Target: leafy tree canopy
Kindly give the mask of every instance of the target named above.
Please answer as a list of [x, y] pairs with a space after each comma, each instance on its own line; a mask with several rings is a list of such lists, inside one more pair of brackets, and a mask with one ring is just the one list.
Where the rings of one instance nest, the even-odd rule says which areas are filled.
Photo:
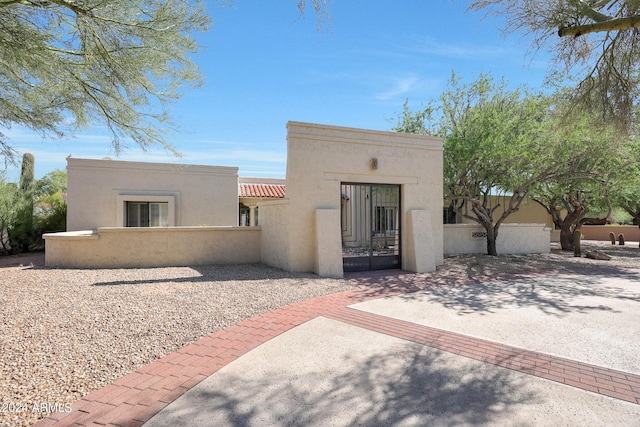
[[640, 141], [635, 141], [628, 155], [629, 164], [625, 165], [628, 179], [623, 180], [616, 187], [612, 194], [613, 202], [615, 206], [619, 206], [633, 218], [640, 228]]
[[575, 114], [569, 105], [570, 99], [565, 92], [556, 93], [553, 99], [553, 106], [548, 115], [545, 136], [546, 144], [554, 149], [554, 156], [559, 163], [562, 174], [552, 180], [538, 183], [532, 190], [531, 197], [545, 208], [560, 231], [560, 242], [563, 250], [573, 250], [573, 232], [585, 223], [594, 224], [604, 224], [611, 221], [613, 206], [611, 197], [618, 187], [629, 179], [630, 167], [634, 162], [630, 156], [635, 141], [617, 131], [616, 127], [603, 124], [594, 127], [595, 118], [588, 114]]
[[[159, 142], [169, 148], [163, 134], [170, 126], [165, 106], [179, 96], [182, 84], [200, 85], [199, 71], [191, 58], [197, 51], [197, 45], [192, 35], [195, 31], [206, 31], [209, 23], [202, 0], [81, 0], [0, 0], [0, 129], [21, 125], [49, 136], [60, 136], [95, 123], [103, 124], [111, 131], [113, 147], [117, 151], [130, 140], [144, 148]], [[0, 132], [0, 155], [11, 155], [13, 151], [5, 135]]]
[[463, 216], [482, 225], [487, 232], [487, 254], [497, 255], [496, 243], [499, 227], [510, 214], [518, 210], [534, 185], [558, 173], [557, 164], [548, 161], [554, 154], [541, 148], [539, 144], [544, 128], [544, 118], [549, 108], [548, 99], [542, 95], [529, 93], [525, 88], [509, 91], [504, 81], [496, 81], [489, 75], [483, 74], [472, 84], [464, 84], [453, 74], [447, 89], [438, 100], [432, 100], [424, 110], [411, 113], [406, 107], [394, 130], [402, 132], [425, 133], [441, 136], [444, 140], [444, 187], [445, 198], [451, 201]]
[[65, 171], [59, 169], [55, 169], [38, 180], [36, 184], [35, 195], [37, 197], [59, 193], [66, 193], [67, 189], [67, 175]]
[[529, 92], [525, 87], [509, 91], [504, 81], [496, 81], [489, 75], [482, 75], [472, 84], [464, 84], [454, 74], [447, 89], [438, 100], [433, 100], [422, 110], [411, 112], [406, 106], [394, 130], [398, 131], [441, 136], [444, 141], [444, 196], [462, 216], [483, 226], [487, 232], [487, 248], [490, 255], [496, 255], [496, 240], [500, 226], [507, 217], [519, 209], [523, 201], [533, 196], [550, 211], [557, 207], [558, 221], [563, 222], [559, 212], [570, 205], [576, 214], [565, 223], [568, 231], [591, 210], [605, 206], [611, 189], [618, 183], [628, 179], [629, 171], [635, 164], [631, 155], [634, 146], [629, 138], [612, 127], [593, 126], [591, 116], [578, 113], [569, 107], [565, 91], [552, 96]]

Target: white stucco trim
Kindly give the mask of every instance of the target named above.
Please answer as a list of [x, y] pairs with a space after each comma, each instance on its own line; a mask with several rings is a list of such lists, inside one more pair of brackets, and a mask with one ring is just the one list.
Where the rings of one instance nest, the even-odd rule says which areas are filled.
[[287, 138], [302, 138], [325, 142], [334, 142], [340, 144], [359, 144], [373, 146], [388, 146], [391, 144], [398, 148], [408, 148], [426, 150], [443, 151], [442, 139], [437, 137], [396, 132], [382, 131], [336, 126], [292, 121], [287, 122]]
[[116, 170], [120, 172], [133, 173], [146, 173], [150, 171], [159, 171], [168, 174], [198, 174], [228, 176], [238, 176], [239, 167], [216, 166], [183, 164], [160, 163], [146, 162], [120, 161], [109, 159], [93, 159], [67, 158], [68, 167], [69, 166], [79, 170], [87, 169], [92, 171], [101, 170]]

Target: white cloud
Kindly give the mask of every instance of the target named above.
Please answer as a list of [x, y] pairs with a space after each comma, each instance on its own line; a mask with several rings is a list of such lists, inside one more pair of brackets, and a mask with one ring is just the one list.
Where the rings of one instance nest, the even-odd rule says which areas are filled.
[[409, 95], [423, 95], [429, 90], [437, 87], [438, 81], [434, 79], [422, 78], [415, 73], [411, 73], [397, 78], [391, 83], [390, 88], [376, 94], [375, 97], [377, 100], [384, 101], [400, 97], [406, 98]]
[[119, 160], [155, 162], [189, 163], [216, 164], [212, 162], [223, 162], [228, 163], [229, 161], [246, 162], [279, 163], [286, 163], [286, 153], [262, 150], [240, 149], [213, 149], [204, 151], [194, 150], [179, 150], [183, 157], [175, 157], [169, 153], [157, 152], [127, 154], [119, 157]]
[[470, 60], [474, 60], [501, 57], [510, 54], [511, 50], [502, 45], [475, 45], [466, 41], [458, 44], [444, 43], [432, 38], [425, 38], [423, 39], [414, 41], [410, 46], [414, 46], [412, 50], [421, 54], [435, 55], [441, 57]]

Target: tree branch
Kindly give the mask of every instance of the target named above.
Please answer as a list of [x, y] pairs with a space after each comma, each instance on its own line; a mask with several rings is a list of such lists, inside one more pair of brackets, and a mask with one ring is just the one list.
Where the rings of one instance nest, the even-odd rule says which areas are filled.
[[640, 27], [640, 16], [638, 15], [631, 16], [622, 18], [612, 19], [606, 21], [590, 24], [564, 27], [560, 27], [558, 31], [559, 38], [560, 37], [570, 36], [577, 37], [590, 33], [599, 32], [620, 31]]
[[588, 4], [581, 0], [569, 0], [569, 4], [570, 3], [584, 16], [591, 19], [596, 22], [602, 22], [607, 21], [612, 19], [612, 17], [599, 12], [594, 9]]

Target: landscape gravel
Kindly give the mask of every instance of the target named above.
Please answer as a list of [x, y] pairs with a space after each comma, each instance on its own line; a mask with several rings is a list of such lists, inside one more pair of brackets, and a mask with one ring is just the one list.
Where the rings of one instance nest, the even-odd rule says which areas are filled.
[[0, 426], [30, 425], [46, 414], [48, 408], [62, 407], [101, 387], [202, 337], [256, 315], [289, 304], [325, 294], [351, 289], [346, 281], [322, 278], [309, 274], [294, 274], [261, 265], [242, 265], [238, 266], [219, 266], [97, 270], [30, 268], [9, 267], [0, 269], [0, 326]]
[[[320, 278], [312, 274], [296, 274], [260, 265], [176, 267], [133, 269], [51, 269], [41, 266], [41, 256], [34, 265], [13, 265], [0, 257], [0, 417], [0, 426], [27, 426], [47, 415], [50, 409], [62, 408], [89, 393], [204, 336], [254, 316], [282, 306], [326, 294], [354, 288], [347, 280]], [[640, 272], [640, 250], [637, 242], [624, 247], [607, 245], [602, 242], [584, 242], [583, 249], [598, 249], [613, 256], [612, 261], [598, 261], [575, 257], [556, 248], [549, 254], [489, 256], [483, 255], [459, 255], [445, 258], [445, 264], [435, 272], [424, 275], [417, 287], [439, 284], [455, 285], [469, 280], [494, 277], [503, 274], [538, 274], [542, 272], [571, 272], [610, 271], [614, 274]]]

